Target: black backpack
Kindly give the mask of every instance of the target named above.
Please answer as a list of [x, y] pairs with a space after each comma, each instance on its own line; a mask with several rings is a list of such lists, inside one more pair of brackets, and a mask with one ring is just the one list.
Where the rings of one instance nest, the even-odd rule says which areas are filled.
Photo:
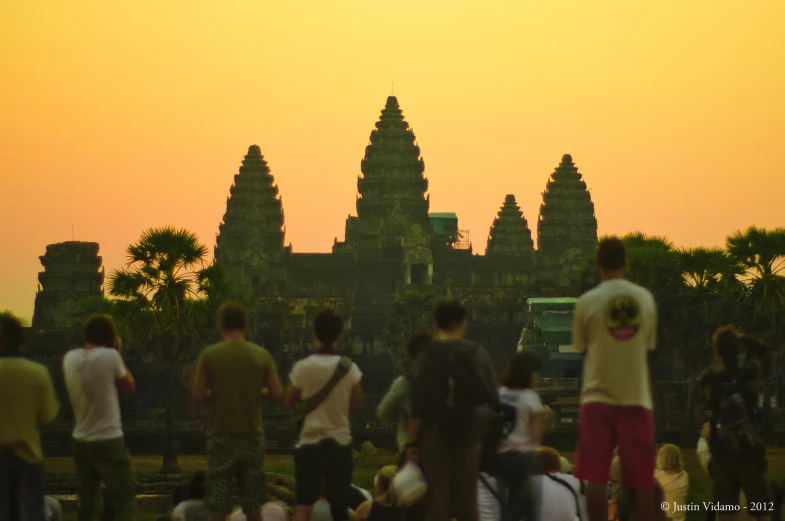
[[444, 382], [446, 386], [443, 403], [439, 404], [436, 425], [441, 438], [452, 444], [461, 444], [479, 442], [485, 437], [489, 425], [479, 425], [489, 421], [493, 416], [492, 409], [483, 406], [493, 402], [486, 389], [487, 385], [480, 376], [475, 363], [474, 353], [467, 347], [453, 344], [443, 344], [444, 354]]
[[717, 440], [722, 450], [731, 456], [738, 456], [749, 451], [763, 446], [763, 441], [758, 430], [752, 420], [755, 416], [756, 410], [749, 410], [742, 394], [743, 387], [735, 377], [732, 381], [723, 382], [716, 419], [716, 426]]

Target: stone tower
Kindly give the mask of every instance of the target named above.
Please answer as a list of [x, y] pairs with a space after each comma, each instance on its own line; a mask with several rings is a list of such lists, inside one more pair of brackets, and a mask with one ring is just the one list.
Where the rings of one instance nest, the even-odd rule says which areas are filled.
[[597, 241], [597, 222], [594, 211], [594, 206], [586, 184], [573, 162], [570, 154], [565, 154], [546, 185], [540, 210], [538, 226], [538, 257], [543, 268], [559, 268], [560, 275], [556, 279], [560, 286], [570, 285], [570, 273], [578, 270], [585, 258], [593, 255]]
[[33, 322], [33, 329], [52, 329], [72, 327], [79, 300], [103, 295], [104, 270], [102, 266], [102, 258], [98, 255], [99, 243], [71, 241], [62, 243], [47, 245], [45, 255], [38, 257], [45, 270], [39, 273], [39, 288], [36, 295]]
[[[357, 217], [348, 217], [346, 225], [346, 245], [355, 250], [380, 247], [380, 237], [394, 235], [399, 238], [406, 234], [410, 225], [418, 224], [426, 235], [430, 237], [429, 199], [426, 195], [428, 182], [424, 175], [424, 163], [413, 132], [404, 118], [396, 97], [390, 96], [372, 133], [361, 164], [362, 176], [358, 177]], [[339, 251], [342, 245], [336, 245]]]
[[530, 229], [517, 203], [513, 194], [508, 194], [490, 229], [485, 255], [494, 256], [502, 255], [507, 256], [530, 256], [534, 254], [534, 247]]
[[219, 226], [219, 233], [216, 240], [215, 259], [225, 267], [228, 280], [234, 285], [240, 287], [260, 287], [273, 281], [285, 279], [284, 257], [287, 251], [284, 247], [284, 214], [279, 191], [267, 163], [263, 157], [259, 146], [251, 145], [246, 155], [230, 189], [223, 221]]

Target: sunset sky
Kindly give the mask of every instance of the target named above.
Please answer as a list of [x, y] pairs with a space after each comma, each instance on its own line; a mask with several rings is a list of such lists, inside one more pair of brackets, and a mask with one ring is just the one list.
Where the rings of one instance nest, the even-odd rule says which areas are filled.
[[286, 215], [286, 239], [297, 252], [330, 251], [334, 237], [343, 238], [346, 215], [355, 213], [356, 182], [368, 136], [393, 88], [420, 144], [430, 182], [431, 211], [455, 211], [478, 252], [484, 251], [489, 227], [506, 194], [514, 193], [535, 236], [538, 210], [546, 180], [564, 153], [570, 153], [591, 189], [601, 234], [637, 231], [666, 235], [680, 246], [721, 245], [729, 232], [753, 224], [771, 228], [785, 223], [785, 0], [516, 0], [479, 2], [422, 0], [271, 2], [267, 1], [5, 2], [0, 12], [0, 217], [3, 245], [0, 260], [0, 306], [31, 320], [41, 256], [47, 244], [70, 240], [73, 223], [76, 239], [99, 242], [107, 273], [123, 264], [125, 247], [151, 226], [172, 225], [193, 230], [212, 250], [232, 180], [249, 145], [259, 144], [279, 185]]

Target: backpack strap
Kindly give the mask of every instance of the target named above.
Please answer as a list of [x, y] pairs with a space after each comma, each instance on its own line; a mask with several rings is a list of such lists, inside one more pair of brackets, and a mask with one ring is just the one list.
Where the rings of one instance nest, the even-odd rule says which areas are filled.
[[562, 485], [568, 489], [573, 496], [575, 501], [577, 520], [582, 521], [580, 511], [580, 501], [578, 495], [574, 489], [569, 483], [562, 479], [558, 477], [551, 474], [544, 474], [553, 481]]
[[353, 365], [352, 360], [347, 357], [342, 357], [336, 367], [334, 372], [323, 388], [313, 395], [297, 404], [292, 421], [299, 426], [304, 422], [306, 416], [319, 407], [330, 394], [337, 385], [349, 372]]

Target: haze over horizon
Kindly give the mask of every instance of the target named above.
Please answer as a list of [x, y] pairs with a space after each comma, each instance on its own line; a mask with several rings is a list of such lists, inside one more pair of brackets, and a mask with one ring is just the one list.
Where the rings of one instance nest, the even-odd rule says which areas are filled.
[[785, 181], [785, 1], [674, 1], [567, 0], [490, 3], [402, 0], [384, 5], [352, 0], [331, 3], [265, 5], [247, 0], [224, 5], [182, 2], [119, 4], [90, 1], [59, 4], [33, 0], [4, 6], [0, 24], [0, 122], [0, 212], [5, 246], [0, 261], [0, 306], [31, 321], [41, 256], [47, 244], [74, 239], [99, 242], [107, 274], [123, 263], [125, 248], [150, 227], [170, 225], [193, 230], [212, 251], [230, 187], [249, 145], [259, 144], [280, 189], [286, 220], [286, 240], [298, 252], [326, 252], [343, 237], [346, 215], [354, 214], [360, 159], [392, 86], [418, 141], [426, 166], [432, 212], [456, 211], [462, 229], [469, 229], [475, 253], [484, 252], [488, 230], [507, 193], [515, 194], [536, 240], [537, 216], [545, 183], [565, 153], [570, 153], [591, 190], [601, 235], [637, 231], [666, 236], [679, 246], [721, 246], [729, 233], [753, 224], [769, 228], [785, 225], [782, 201]]

